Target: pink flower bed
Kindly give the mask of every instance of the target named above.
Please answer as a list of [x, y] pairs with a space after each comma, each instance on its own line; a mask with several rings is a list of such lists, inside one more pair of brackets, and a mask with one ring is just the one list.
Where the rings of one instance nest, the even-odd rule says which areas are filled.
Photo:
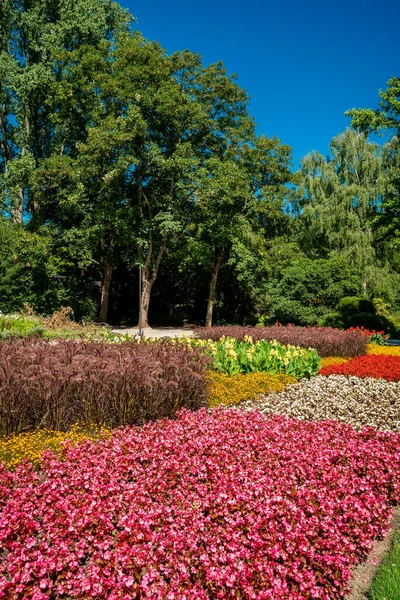
[[0, 476], [0, 598], [40, 600], [70, 598], [171, 600], [242, 599], [273, 600], [336, 599], [343, 598], [353, 565], [365, 557], [375, 537], [386, 533], [392, 505], [400, 499], [400, 434], [365, 429], [359, 432], [338, 422], [308, 423], [277, 416], [266, 421], [260, 413], [216, 410], [210, 415], [203, 409], [194, 414], [183, 410], [176, 421], [163, 420], [145, 425], [142, 430], [134, 427], [117, 430], [110, 439], [66, 449], [64, 462], [47, 452], [39, 474], [26, 463], [14, 473], [1, 469]]

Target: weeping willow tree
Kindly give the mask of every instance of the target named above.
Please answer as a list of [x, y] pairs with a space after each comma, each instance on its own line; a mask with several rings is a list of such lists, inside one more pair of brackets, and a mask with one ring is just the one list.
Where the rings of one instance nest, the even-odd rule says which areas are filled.
[[375, 260], [373, 225], [374, 217], [380, 212], [385, 181], [382, 165], [381, 149], [379, 145], [368, 141], [367, 136], [347, 128], [344, 133], [340, 134], [333, 139], [330, 145], [331, 154], [326, 158], [316, 151], [306, 156], [301, 163], [301, 205], [305, 236], [305, 244], [312, 255], [331, 257], [335, 255], [344, 255], [356, 267], [360, 275], [363, 288], [366, 293]]

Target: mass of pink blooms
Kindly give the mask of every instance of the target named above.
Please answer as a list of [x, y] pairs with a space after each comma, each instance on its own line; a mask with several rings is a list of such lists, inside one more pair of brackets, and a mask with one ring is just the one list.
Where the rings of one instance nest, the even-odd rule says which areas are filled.
[[400, 435], [370, 428], [358, 431], [337, 422], [310, 423], [275, 416], [267, 420], [258, 412], [243, 413], [235, 410], [215, 410], [211, 415], [203, 409], [194, 414], [183, 410], [177, 419], [149, 423], [141, 429], [135, 427], [116, 430], [109, 439], [67, 448], [62, 461], [47, 451], [40, 472], [25, 462], [13, 473], [2, 467], [0, 478], [0, 598], [42, 600], [54, 599], [165, 600], [245, 599], [270, 600], [340, 599], [344, 596], [352, 567], [366, 556], [374, 539], [387, 531], [392, 506], [400, 501]]

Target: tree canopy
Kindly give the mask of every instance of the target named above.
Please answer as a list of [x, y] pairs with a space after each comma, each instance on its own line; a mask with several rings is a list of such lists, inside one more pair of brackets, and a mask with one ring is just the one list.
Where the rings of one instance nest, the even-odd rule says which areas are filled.
[[[150, 322], [254, 322], [262, 320], [315, 324], [333, 309], [343, 297], [357, 295], [389, 304], [393, 314], [400, 310], [400, 265], [398, 259], [400, 220], [400, 80], [394, 76], [380, 96], [378, 109], [349, 109], [352, 127], [332, 138], [329, 157], [314, 151], [302, 159], [300, 171], [294, 172], [290, 147], [277, 138], [258, 135], [248, 106], [249, 97], [221, 62], [205, 66], [200, 56], [188, 50], [169, 54], [156, 42], [149, 41], [133, 26], [133, 17], [113, 0], [3, 0], [0, 13], [0, 311], [18, 310], [26, 301], [43, 314], [70, 304], [78, 317], [134, 323], [138, 317], [137, 285], [139, 268], [142, 280], [141, 312], [144, 326]], [[370, 140], [371, 133], [389, 132], [384, 145]]]

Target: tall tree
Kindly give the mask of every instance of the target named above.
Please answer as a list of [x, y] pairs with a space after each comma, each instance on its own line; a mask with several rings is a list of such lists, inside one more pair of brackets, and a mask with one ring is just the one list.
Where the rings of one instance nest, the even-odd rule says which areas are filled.
[[344, 113], [351, 118], [351, 126], [358, 131], [367, 134], [372, 133], [378, 133], [387, 130], [393, 130], [400, 134], [400, 78], [396, 77], [392, 77], [388, 82], [388, 86], [386, 90], [379, 90], [380, 101], [378, 109], [353, 108]]
[[[351, 118], [351, 124], [357, 131], [361, 131], [367, 135], [371, 133], [380, 134], [384, 132], [391, 136], [389, 140], [383, 147], [383, 167], [385, 174], [385, 189], [382, 199], [382, 205], [375, 222], [379, 226], [385, 254], [390, 249], [390, 245], [394, 246], [396, 253], [400, 244], [400, 78], [392, 76], [385, 91], [379, 90], [380, 101], [378, 109], [354, 108], [345, 113]], [[397, 258], [396, 267], [399, 271], [400, 265]]]
[[[34, 215], [39, 209], [32, 200], [30, 188], [30, 178], [42, 159], [56, 154], [67, 155], [73, 153], [74, 143], [83, 137], [86, 115], [85, 109], [65, 114], [59, 113], [60, 107], [54, 105], [54, 84], [63, 80], [66, 56], [81, 47], [89, 45], [94, 49], [106, 39], [111, 39], [115, 32], [128, 27], [129, 19], [127, 14], [118, 3], [110, 0], [3, 0], [0, 6], [0, 146], [1, 150], [0, 169], [0, 203], [16, 222], [21, 222], [25, 210]], [[63, 119], [63, 136], [56, 135], [53, 118], [56, 114]]]
[[210, 282], [207, 306], [206, 325], [211, 326], [218, 278], [221, 268], [225, 265], [233, 266], [239, 284], [254, 292], [259, 286], [257, 280], [261, 272], [260, 266], [266, 253], [265, 240], [279, 234], [279, 225], [285, 218], [282, 209], [285, 196], [289, 192], [285, 185], [293, 179], [290, 170], [291, 151], [289, 147], [281, 144], [277, 138], [253, 137], [253, 140], [240, 143], [236, 146], [229, 146], [225, 153], [217, 152], [205, 161], [199, 172], [198, 189], [194, 197], [193, 210], [193, 234], [191, 242], [191, 251], [196, 261], [208, 268], [210, 275]]
[[[86, 236], [92, 231], [98, 247], [92, 253], [104, 267], [101, 318], [105, 320], [115, 247], [124, 239], [126, 255], [137, 253], [142, 272], [142, 325], [147, 326], [151, 291], [167, 246], [173, 236], [185, 229], [186, 207], [192, 192], [189, 182], [197, 177], [196, 169], [212, 147], [228, 145], [240, 129], [240, 120], [250, 124], [246, 109], [246, 95], [226, 73], [221, 63], [204, 68], [198, 56], [188, 52], [168, 56], [158, 44], [148, 42], [137, 32], [119, 36], [114, 46], [88, 47], [71, 52], [64, 70], [64, 83], [55, 87], [57, 103], [66, 114], [79, 112], [82, 98], [90, 98], [90, 111], [86, 111], [85, 138], [76, 143], [74, 153], [57, 155], [40, 161], [40, 168], [36, 170], [34, 196], [39, 204], [46, 206], [45, 217], [59, 221], [63, 228], [84, 231]], [[57, 131], [64, 131], [61, 120]], [[60, 119], [57, 110], [52, 119]], [[79, 89], [78, 95], [68, 92]]]
[[331, 145], [331, 157], [325, 158], [316, 151], [305, 157], [301, 162], [303, 206], [303, 213], [302, 217], [309, 242], [319, 249], [320, 256], [343, 254], [358, 268], [364, 289], [368, 287], [368, 269], [375, 259], [372, 221], [381, 204], [381, 196], [384, 189], [384, 179], [382, 169], [382, 158], [379, 145], [369, 142], [364, 134], [347, 129], [344, 133], [333, 138]]

